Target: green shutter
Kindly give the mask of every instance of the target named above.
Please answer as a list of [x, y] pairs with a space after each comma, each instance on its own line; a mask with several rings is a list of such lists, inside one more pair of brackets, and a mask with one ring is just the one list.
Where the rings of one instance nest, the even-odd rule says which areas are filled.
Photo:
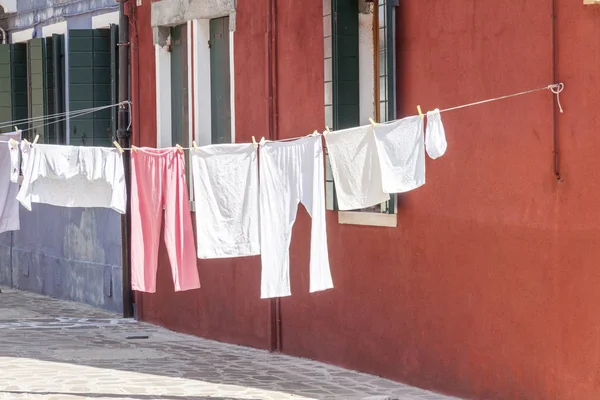
[[[27, 86], [26, 63], [26, 44], [0, 44], [0, 124], [18, 120], [25, 120], [28, 118], [27, 109]], [[0, 129], [1, 133], [10, 132], [14, 130], [14, 126], [7, 126]], [[14, 124], [21, 128], [26, 127], [22, 124]]]
[[230, 55], [229, 32], [229, 16], [210, 20], [210, 68], [211, 90], [211, 139], [213, 144], [227, 143], [231, 143], [231, 106]]
[[54, 108], [51, 88], [52, 84], [52, 42], [51, 38], [36, 38], [28, 41], [27, 48], [27, 66], [28, 82], [29, 86], [28, 91], [29, 118], [37, 118], [36, 120], [29, 123], [29, 131], [27, 136], [31, 139], [39, 135], [39, 143], [49, 143], [54, 133], [54, 128], [52, 124], [46, 125], [52, 121], [42, 117], [51, 114]]
[[358, 126], [360, 122], [359, 106], [360, 102], [359, 87], [359, 33], [358, 0], [332, 0], [332, 42], [333, 58], [332, 62], [333, 112], [334, 129], [338, 130]]
[[[52, 39], [52, 67], [53, 73], [52, 78], [53, 109], [55, 114], [60, 114], [65, 112], [64, 88], [64, 35], [53, 34]], [[52, 143], [57, 144], [66, 144], [65, 125], [64, 117], [62, 116], [51, 120], [55, 123], [53, 125], [54, 135]]]
[[[110, 68], [111, 72], [111, 103], [116, 105], [119, 101], [118, 96], [118, 75], [119, 71], [118, 48], [118, 25], [110, 25], [110, 40], [111, 62]], [[118, 120], [118, 107], [113, 107], [110, 109], [111, 113], [111, 127], [112, 141], [117, 140]]]
[[[111, 104], [111, 50], [110, 29], [98, 29], [96, 30], [69, 30], [69, 102], [70, 112], [95, 107], [107, 106]], [[101, 111], [70, 118], [70, 144], [75, 145], [110, 146], [112, 141], [111, 110], [106, 109]]]

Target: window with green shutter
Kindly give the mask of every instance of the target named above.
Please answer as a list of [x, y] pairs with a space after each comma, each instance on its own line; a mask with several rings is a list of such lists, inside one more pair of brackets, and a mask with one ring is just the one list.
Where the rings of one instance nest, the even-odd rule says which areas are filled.
[[210, 27], [210, 71], [211, 93], [211, 143], [216, 144], [231, 143], [232, 139], [231, 124], [231, 89], [230, 64], [229, 17], [220, 17], [209, 21]]
[[[69, 30], [69, 67], [69, 105], [70, 113], [85, 109], [110, 105], [112, 100], [111, 81], [111, 31], [107, 29], [87, 29], [85, 30]], [[70, 116], [70, 124], [69, 141], [71, 145], [111, 146], [113, 133], [111, 109], [107, 109], [79, 116]]]
[[54, 113], [54, 102], [52, 86], [53, 82], [52, 47], [52, 38], [36, 38], [28, 41], [27, 46], [27, 69], [28, 91], [28, 117], [35, 120], [29, 122], [29, 130], [25, 136], [31, 139], [39, 135], [39, 143], [51, 143], [55, 136], [55, 127], [46, 116]]
[[[398, 4], [398, 0], [377, 0], [369, 3], [359, 0], [330, 0], [325, 2], [323, 21], [324, 26], [325, 110], [326, 125], [333, 130], [339, 130], [359, 126], [361, 122], [361, 105], [361, 98], [375, 107], [369, 111], [376, 121], [389, 121], [395, 119], [395, 13], [395, 8]], [[327, 159], [326, 191], [327, 195], [327, 208], [337, 210], [335, 188], [330, 165]], [[365, 209], [356, 211], [395, 214], [394, 195], [390, 201]], [[361, 79], [370, 79], [366, 72], [361, 77], [361, 65], [374, 65], [371, 73], [374, 86], [373, 93], [368, 90], [361, 91]], [[372, 29], [373, 38], [372, 55], [366, 51], [359, 51], [360, 39]], [[359, 14], [371, 16], [372, 26], [365, 31], [364, 19], [359, 23]], [[362, 56], [370, 59], [359, 60]]]
[[[53, 112], [55, 114], [61, 114], [65, 112], [65, 90], [64, 86], [65, 78], [65, 59], [64, 55], [65, 47], [65, 40], [63, 34], [54, 34], [52, 37], [52, 78]], [[51, 119], [54, 129], [53, 136], [49, 143], [56, 144], [66, 144], [66, 128], [65, 117], [61, 116], [56, 118]]]
[[[27, 87], [27, 53], [26, 44], [0, 44], [0, 125], [10, 121], [25, 120], [28, 118]], [[14, 130], [14, 126], [7, 126], [0, 129], [0, 133], [10, 132]], [[14, 124], [21, 128], [24, 125]]]

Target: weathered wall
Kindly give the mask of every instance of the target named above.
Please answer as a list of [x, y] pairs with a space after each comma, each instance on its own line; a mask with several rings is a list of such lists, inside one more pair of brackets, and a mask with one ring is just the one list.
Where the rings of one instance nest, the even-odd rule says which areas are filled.
[[0, 235], [0, 284], [59, 298], [76, 301], [116, 312], [122, 312], [122, 290], [120, 216], [116, 212], [106, 209], [63, 208], [40, 204], [35, 204], [31, 212], [20, 208], [21, 230]]
[[[151, 22], [152, 26], [170, 26], [182, 24], [189, 20], [207, 18], [213, 18], [230, 15], [235, 19], [235, 6], [236, 0], [191, 0], [186, 2], [179, 0], [153, 0], [152, 7]], [[235, 20], [229, 22], [235, 26]]]
[[[399, 197], [398, 229], [339, 225], [335, 212], [328, 213], [328, 240], [335, 290], [308, 295], [308, 270], [310, 219], [301, 207], [293, 234], [291, 265], [292, 296], [281, 300], [283, 352], [381, 375], [432, 389], [478, 399], [591, 400], [600, 398], [600, 322], [596, 305], [600, 302], [600, 246], [600, 222], [597, 148], [599, 144], [600, 74], [596, 71], [600, 61], [600, 6], [584, 6], [581, 1], [557, 0], [557, 77], [567, 85], [561, 97], [566, 112], [558, 116], [561, 182], [555, 180], [553, 168], [554, 97], [547, 91], [443, 114], [449, 144], [447, 154], [437, 161], [427, 160], [427, 183], [423, 188]], [[399, 116], [414, 115], [416, 103], [425, 109], [443, 108], [550, 84], [553, 80], [552, 0], [482, 2], [475, 0], [448, 2], [424, 0], [400, 3], [397, 23]], [[203, 286], [199, 291], [173, 294], [167, 258], [162, 248], [158, 294], [140, 296], [144, 318], [172, 328], [220, 340], [268, 348], [270, 301], [259, 301], [259, 258], [198, 263]], [[323, 81], [322, 0], [278, 0], [278, 93], [280, 137], [300, 136], [323, 126]], [[237, 9], [236, 50], [236, 119], [239, 142], [267, 130], [266, 53], [267, 2], [239, 0]], [[156, 136], [155, 130], [142, 131], [141, 144], [150, 144]], [[155, 104], [151, 88], [138, 100]]]
[[9, 30], [14, 30], [30, 28], [39, 25], [45, 25], [63, 21], [70, 16], [75, 16], [87, 13], [96, 14], [118, 9], [118, 3], [114, 0], [18, 0], [17, 5], [17, 12], [13, 14], [7, 15], [6, 22]]

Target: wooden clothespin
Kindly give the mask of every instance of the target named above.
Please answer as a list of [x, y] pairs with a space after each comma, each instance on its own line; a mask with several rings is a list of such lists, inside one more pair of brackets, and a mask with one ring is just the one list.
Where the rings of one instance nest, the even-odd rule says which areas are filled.
[[419, 117], [422, 119], [424, 118], [424, 116], [421, 109], [420, 105], [417, 105], [417, 109]]
[[258, 148], [258, 145], [254, 136], [252, 136], [252, 142], [255, 149]]
[[176, 148], [181, 152], [183, 152], [183, 148], [178, 144], [176, 144]]
[[113, 144], [120, 153], [123, 153], [124, 151], [122, 147], [121, 147], [117, 141], [114, 141]]
[[318, 130], [316, 130], [309, 136], [318, 136], [319, 134]]
[[197, 145], [195, 141], [193, 141], [192, 144], [194, 151], [197, 151], [198, 149]]
[[133, 145], [131, 145], [131, 149], [135, 152], [137, 153], [138, 151], [138, 147]]
[[264, 145], [266, 142], [265, 138], [263, 137], [261, 137], [261, 139], [259, 143], [260, 146], [264, 146]]
[[37, 143], [39, 139], [39, 135], [36, 135], [33, 142], [32, 141], [32, 145], [38, 144]]
[[20, 132], [20, 131], [17, 126], [14, 126], [15, 133], [16, 132]]
[[328, 126], [326, 126], [326, 134], [330, 134], [331, 132]]
[[369, 117], [369, 120], [372, 126], [375, 127], [377, 124], [373, 119], [372, 117]]

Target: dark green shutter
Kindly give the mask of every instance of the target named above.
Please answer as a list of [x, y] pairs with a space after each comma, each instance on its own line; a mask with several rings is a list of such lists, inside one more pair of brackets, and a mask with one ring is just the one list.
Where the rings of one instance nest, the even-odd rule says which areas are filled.
[[[111, 49], [110, 30], [106, 29], [90, 30], [69, 30], [69, 105], [71, 113], [78, 110], [111, 105]], [[111, 109], [105, 110], [70, 118], [70, 145], [112, 146]]]
[[53, 98], [52, 94], [49, 90], [52, 86], [52, 38], [36, 38], [28, 41], [27, 46], [27, 56], [28, 92], [29, 118], [36, 118], [36, 120], [29, 122], [29, 132], [26, 136], [31, 139], [39, 135], [39, 143], [49, 143], [54, 133], [54, 126], [47, 123], [54, 121], [44, 118], [53, 112]]
[[189, 129], [188, 124], [188, 73], [187, 40], [187, 25], [181, 25], [171, 28], [171, 41], [172, 45], [171, 52], [171, 95], [172, 129], [172, 145], [179, 144], [185, 147], [188, 146]]
[[[112, 24], [110, 27], [110, 40], [111, 62], [110, 68], [111, 70], [111, 104], [118, 104], [118, 76], [119, 70], [118, 47], [118, 25]], [[111, 113], [111, 127], [112, 139], [113, 141], [117, 140], [118, 120], [118, 107], [113, 107], [110, 109]]]
[[230, 56], [229, 33], [229, 17], [224, 17], [210, 20], [210, 67], [211, 89], [211, 139], [213, 144], [226, 143], [231, 143], [231, 123]]
[[332, 42], [333, 58], [332, 62], [333, 110], [333, 123], [336, 130], [359, 126], [360, 122], [359, 106], [360, 102], [359, 86], [359, 33], [358, 0], [332, 0]]
[[[52, 37], [52, 68], [53, 72], [52, 79], [53, 108], [55, 114], [61, 114], [65, 112], [64, 87], [64, 75], [65, 71], [64, 66], [64, 35], [54, 34]], [[67, 117], [60, 116], [60, 117], [52, 119], [53, 122], [54, 136], [51, 143], [56, 144], [66, 144], [65, 119]]]
[[[12, 121], [28, 119], [27, 90], [26, 57], [26, 44], [0, 44], [0, 125]], [[10, 132], [14, 130], [14, 125], [21, 128], [26, 128], [23, 123], [19, 124], [15, 123], [0, 129], [2, 133]]]

